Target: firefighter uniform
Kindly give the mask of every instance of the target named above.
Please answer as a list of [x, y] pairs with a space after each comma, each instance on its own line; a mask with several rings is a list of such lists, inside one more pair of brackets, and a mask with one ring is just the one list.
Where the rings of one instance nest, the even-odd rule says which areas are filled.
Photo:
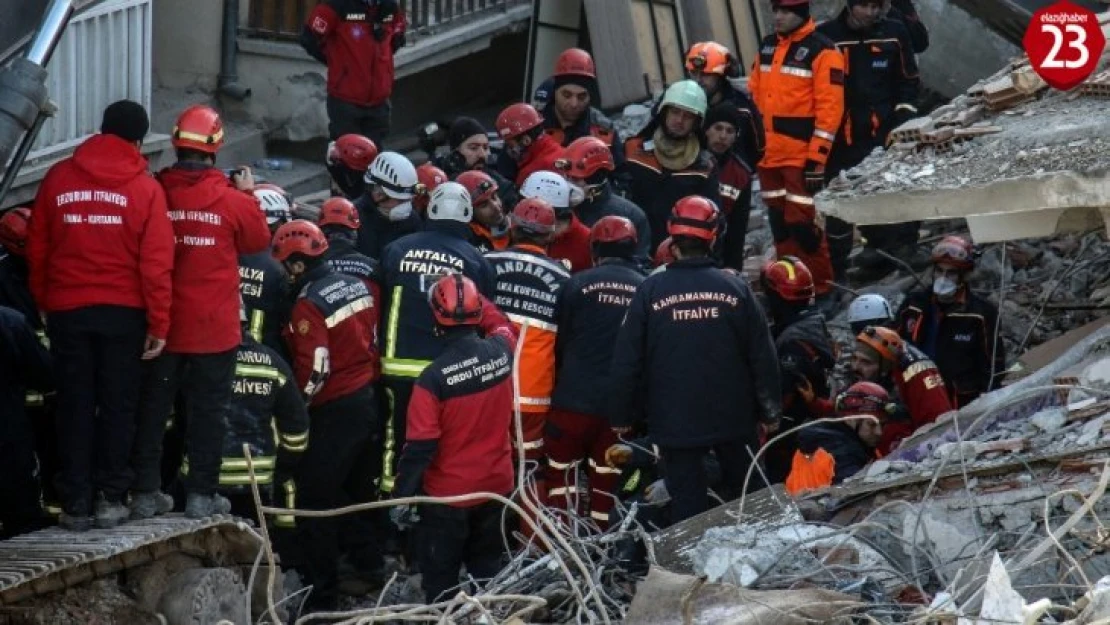
[[841, 483], [845, 479], [857, 473], [880, 456], [876, 450], [868, 447], [859, 436], [851, 423], [838, 422], [815, 424], [798, 432], [798, 454], [795, 454], [791, 472], [785, 483], [787, 492], [793, 495], [803, 490], [825, 487]]
[[612, 122], [598, 108], [591, 106], [576, 122], [564, 128], [556, 117], [554, 103], [549, 103], [543, 110], [544, 122], [544, 133], [551, 137], [560, 145], [565, 148], [576, 139], [586, 136], [593, 136], [603, 141], [609, 148], [617, 168], [624, 163], [624, 155], [623, 142]]
[[381, 279], [380, 264], [376, 260], [361, 253], [350, 242], [338, 237], [333, 237], [329, 242], [329, 246], [325, 260], [338, 273], [357, 278], [363, 281], [369, 289], [374, 302], [379, 302], [381, 293]]
[[675, 522], [708, 509], [707, 477], [702, 464], [711, 449], [716, 452], [723, 474], [726, 499], [739, 495], [757, 442], [757, 424], [761, 419], [772, 423], [779, 418], [781, 395], [778, 369], [766, 364], [778, 361], [765, 316], [745, 280], [733, 273], [717, 268], [710, 257], [676, 260], [666, 270], [648, 277], [637, 289], [616, 341], [612, 363], [610, 424], [615, 428], [628, 428], [642, 420], [643, 411], [653, 440], [660, 447], [667, 466], [666, 483], [673, 500]]
[[405, 418], [413, 383], [423, 370], [444, 350], [444, 340], [434, 334], [433, 318], [427, 302], [427, 292], [444, 273], [458, 272], [474, 281], [483, 295], [492, 299], [495, 287], [494, 275], [488, 263], [469, 242], [470, 230], [468, 224], [430, 220], [425, 231], [402, 238], [387, 247], [382, 258], [384, 316], [382, 335], [382, 371], [387, 391], [390, 416], [386, 422], [381, 477], [381, 490], [388, 494], [393, 488], [397, 455], [405, 439]]
[[490, 228], [473, 221], [470, 225], [472, 232], [471, 242], [478, 252], [484, 255], [489, 252], [503, 250], [509, 247], [510, 242], [508, 221], [501, 228]]
[[592, 228], [597, 221], [604, 217], [612, 215], [627, 218], [635, 227], [637, 234], [637, 258], [645, 267], [650, 265], [652, 252], [650, 245], [652, 239], [650, 226], [645, 212], [637, 205], [614, 192], [612, 180], [599, 187], [595, 195], [587, 197], [585, 201], [573, 208], [574, 214], [586, 228]]
[[878, 448], [882, 454], [888, 454], [904, 439], [923, 426], [931, 423], [941, 415], [954, 409], [947, 392], [944, 380], [936, 366], [923, 352], [912, 345], [905, 342], [890, 378], [882, 385], [889, 390], [893, 389], [908, 413], [909, 419], [888, 421], [884, 426], [881, 441]]
[[828, 292], [833, 278], [825, 236], [816, 212], [812, 193], [806, 186], [805, 175], [825, 166], [843, 116], [844, 106], [844, 63], [830, 40], [816, 31], [816, 23], [811, 19], [788, 35], [771, 34], [762, 41], [758, 62], [753, 66], [748, 86], [762, 115], [766, 137], [766, 151], [759, 167], [762, 197], [769, 208], [768, 216], [778, 256], [794, 255], [801, 259], [812, 271], [818, 297]]
[[522, 337], [523, 344], [518, 363], [520, 382], [519, 408], [522, 414], [523, 444], [525, 456], [530, 460], [540, 460], [544, 455], [544, 429], [547, 415], [551, 409], [551, 398], [555, 377], [555, 345], [558, 332], [558, 296], [563, 285], [569, 277], [569, 272], [561, 263], [547, 256], [541, 247], [521, 244], [513, 246], [504, 251], [491, 253], [486, 256], [496, 275], [495, 303], [508, 317]]
[[384, 248], [389, 244], [403, 237], [423, 229], [423, 220], [416, 210], [400, 221], [391, 221], [383, 215], [368, 192], [353, 202], [359, 213], [360, 225], [358, 236], [357, 250], [362, 254], [371, 258], [381, 260]]
[[247, 325], [245, 329], [255, 340], [276, 351], [284, 357], [287, 353], [287, 348], [281, 337], [281, 332], [288, 320], [293, 298], [286, 271], [272, 256], [269, 250], [239, 257], [240, 290], [247, 315]]
[[[645, 278], [633, 261], [613, 258], [603, 260], [598, 266], [571, 277], [560, 291], [558, 304], [560, 332], [556, 342], [556, 360], [558, 367], [551, 411], [545, 434], [545, 445], [548, 457], [548, 492], [551, 506], [587, 514], [585, 503], [589, 501], [588, 515], [603, 528], [609, 524], [614, 492], [622, 470], [608, 466], [604, 452], [617, 441], [607, 421], [607, 401], [611, 387], [610, 366], [613, 348], [621, 323], [636, 291]], [[578, 488], [578, 465], [584, 458], [588, 461], [589, 495]]]
[[702, 151], [692, 165], [681, 171], [667, 170], [653, 152], [654, 144], [646, 129], [641, 134], [628, 140], [625, 145], [626, 163], [622, 174], [627, 178], [628, 198], [643, 210], [647, 217], [651, 236], [650, 249], [655, 250], [667, 235], [666, 222], [673, 206], [681, 198], [692, 195], [698, 195], [712, 199], [718, 195], [719, 184], [712, 157], [707, 151]]

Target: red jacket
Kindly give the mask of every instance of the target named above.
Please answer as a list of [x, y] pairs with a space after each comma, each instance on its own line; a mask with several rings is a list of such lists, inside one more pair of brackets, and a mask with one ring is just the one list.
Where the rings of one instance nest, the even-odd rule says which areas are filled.
[[[301, 40], [308, 52], [328, 65], [327, 90], [329, 96], [361, 106], [377, 106], [387, 101], [391, 94], [394, 80], [394, 45], [399, 46], [403, 41], [405, 29], [405, 11], [399, 8], [390, 21], [376, 26], [374, 11], [361, 2], [320, 2], [307, 18], [305, 35]], [[385, 30], [380, 41], [373, 35], [376, 27]]]
[[102, 134], [93, 136], [78, 147], [73, 156], [51, 167], [40, 185], [30, 223], [26, 251], [30, 268], [29, 285], [38, 306], [45, 312], [65, 311], [95, 305], [112, 305], [146, 309], [149, 335], [164, 339], [170, 326], [171, 278], [174, 260], [172, 227], [166, 213], [166, 200], [160, 185], [146, 173], [147, 162], [134, 145], [113, 135]]
[[553, 241], [547, 254], [554, 259], [569, 262], [571, 274], [593, 267], [593, 262], [589, 238], [590, 230], [573, 214], [570, 226]]
[[948, 395], [944, 381], [934, 363], [924, 354], [913, 345], [903, 344], [903, 354], [893, 372], [892, 376], [900, 400], [905, 405], [910, 417], [909, 421], [888, 422], [884, 424], [881, 441], [878, 449], [885, 455], [890, 453], [901, 441], [923, 426], [933, 422], [941, 415], [954, 409], [953, 405]]
[[515, 179], [517, 187], [521, 187], [529, 175], [538, 171], [558, 171], [555, 165], [556, 161], [564, 156], [564, 148], [548, 134], [541, 134], [524, 152], [522, 159], [518, 164], [517, 174]]
[[173, 282], [173, 317], [166, 348], [170, 352], [201, 354], [217, 353], [235, 349], [241, 342], [239, 315], [240, 301], [238, 257], [263, 251], [269, 246], [270, 233], [263, 213], [254, 197], [236, 189], [221, 170], [209, 167], [196, 168], [180, 164], [159, 172], [158, 178], [165, 189], [176, 241]]

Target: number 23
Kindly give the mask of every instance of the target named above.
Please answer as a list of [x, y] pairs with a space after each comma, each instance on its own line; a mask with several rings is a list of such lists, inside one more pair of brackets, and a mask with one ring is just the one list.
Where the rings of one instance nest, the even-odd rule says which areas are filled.
[[[1086, 44], [1086, 32], [1079, 24], [1066, 24], [1063, 30], [1057, 24], [1042, 24], [1041, 31], [1049, 33], [1053, 36], [1053, 46], [1041, 65], [1042, 68], [1066, 68], [1070, 69], [1084, 66], [1089, 61], [1089, 50]], [[1079, 58], [1075, 60], [1062, 60], [1057, 58], [1063, 45], [1065, 37], [1064, 31], [1075, 35], [1075, 38], [1068, 41], [1068, 47], [1079, 51]]]

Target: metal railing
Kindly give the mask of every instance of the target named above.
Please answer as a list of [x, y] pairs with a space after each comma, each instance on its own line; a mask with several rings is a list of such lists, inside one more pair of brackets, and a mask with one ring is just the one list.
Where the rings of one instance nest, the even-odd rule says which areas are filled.
[[[409, 33], [422, 34], [434, 32], [447, 27], [453, 22], [491, 12], [502, 12], [517, 5], [530, 4], [532, 0], [400, 0], [400, 5], [406, 14]], [[319, 0], [251, 0], [247, 26], [241, 31], [246, 35], [254, 37], [290, 40], [298, 38], [307, 17]]]
[[152, 0], [108, 0], [72, 18], [46, 67], [49, 73], [47, 83], [49, 97], [57, 103], [58, 112], [46, 121], [28, 157], [32, 159], [47, 157], [75, 146], [92, 134], [98, 132], [103, 110], [112, 102], [126, 98], [140, 103], [149, 109], [151, 98], [151, 66]]

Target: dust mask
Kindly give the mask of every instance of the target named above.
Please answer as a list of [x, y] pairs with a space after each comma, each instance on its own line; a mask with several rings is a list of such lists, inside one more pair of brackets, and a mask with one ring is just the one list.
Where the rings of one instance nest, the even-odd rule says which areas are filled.
[[382, 211], [390, 222], [395, 222], [402, 221], [408, 218], [413, 213], [413, 207], [411, 202], [405, 202], [394, 207]]
[[958, 288], [958, 285], [956, 281], [946, 276], [941, 276], [934, 279], [933, 284], [933, 291], [936, 296], [943, 298], [949, 297], [955, 294]]

